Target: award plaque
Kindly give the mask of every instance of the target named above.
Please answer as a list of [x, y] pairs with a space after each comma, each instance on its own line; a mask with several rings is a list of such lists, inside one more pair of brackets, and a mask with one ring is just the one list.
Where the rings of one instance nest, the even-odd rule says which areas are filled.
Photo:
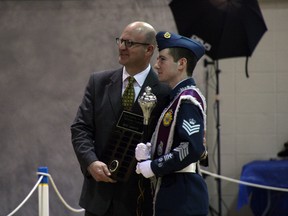
[[114, 180], [121, 181], [126, 181], [130, 175], [131, 172], [135, 171], [136, 162], [135, 159], [135, 149], [137, 144], [142, 141], [143, 127], [143, 117], [127, 111], [123, 111], [116, 126], [113, 131], [108, 141], [106, 148], [102, 157], [103, 162], [107, 164], [108, 168], [111, 173]]
[[[101, 160], [106, 163], [113, 179], [119, 181], [127, 181], [133, 171], [134, 173], [136, 169], [135, 149], [138, 143], [143, 142], [143, 135], [145, 138], [145, 127], [147, 127], [149, 119], [151, 112], [155, 105], [147, 101], [147, 95], [151, 95], [151, 88], [146, 86], [145, 93], [138, 100], [140, 106], [143, 112], [143, 116], [132, 113], [127, 111], [123, 111], [117, 123], [108, 140], [108, 143], [104, 152], [102, 156]], [[153, 98], [153, 102], [155, 101]]]

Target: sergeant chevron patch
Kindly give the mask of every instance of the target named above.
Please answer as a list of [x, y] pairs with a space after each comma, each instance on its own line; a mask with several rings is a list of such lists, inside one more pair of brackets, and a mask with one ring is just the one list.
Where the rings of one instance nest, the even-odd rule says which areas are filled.
[[191, 135], [195, 133], [198, 133], [200, 129], [200, 124], [195, 125], [195, 119], [194, 121], [192, 120], [189, 121], [189, 122], [185, 120], [184, 119], [182, 126], [182, 128], [189, 134], [187, 135]]
[[179, 152], [179, 158], [181, 162], [189, 153], [189, 149], [188, 146], [189, 144], [188, 142], [184, 142], [182, 143], [176, 148], [173, 150]]

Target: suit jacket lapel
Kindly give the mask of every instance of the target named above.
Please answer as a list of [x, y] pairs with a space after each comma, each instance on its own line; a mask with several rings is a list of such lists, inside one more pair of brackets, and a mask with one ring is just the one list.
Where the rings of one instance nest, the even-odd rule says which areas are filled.
[[[118, 69], [110, 78], [111, 83], [110, 81], [108, 88], [109, 89], [108, 96], [115, 118], [118, 118], [122, 105], [121, 106], [121, 101], [122, 83], [122, 69]], [[106, 115], [110, 115], [109, 113]]]
[[[109, 91], [108, 95], [110, 103], [112, 107], [112, 109], [116, 118], [118, 118], [119, 114], [122, 109], [122, 105], [121, 103], [122, 97], [121, 92], [122, 94], [122, 68], [115, 71], [115, 72], [110, 78], [111, 82], [109, 84]], [[152, 68], [151, 68], [139, 93], [139, 94], [136, 99], [132, 109], [132, 112], [142, 115], [142, 110], [139, 104], [138, 103], [138, 99], [144, 92], [146, 87], [149, 86], [153, 89], [154, 86], [158, 84], [158, 79], [156, 74], [153, 70]]]

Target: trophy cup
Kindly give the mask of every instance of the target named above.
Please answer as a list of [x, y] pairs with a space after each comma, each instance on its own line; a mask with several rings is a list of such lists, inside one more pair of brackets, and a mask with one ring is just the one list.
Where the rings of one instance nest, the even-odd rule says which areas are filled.
[[155, 95], [151, 92], [151, 89], [148, 85], [145, 89], [145, 91], [141, 97], [139, 97], [138, 102], [142, 110], [144, 119], [143, 120], [144, 131], [143, 132], [143, 138], [142, 140], [145, 144], [145, 142], [149, 141], [147, 135], [148, 137], [148, 131], [149, 127], [148, 126], [151, 113], [155, 106], [157, 102], [157, 99]]
[[143, 95], [139, 97], [138, 102], [143, 112], [143, 116], [134, 113], [123, 111], [119, 119], [117, 124], [112, 132], [110, 136], [106, 147], [102, 156], [101, 155], [101, 160], [106, 163], [113, 179], [119, 181], [127, 181], [132, 172], [135, 172], [136, 163], [135, 154], [135, 148], [139, 142], [147, 142], [148, 136], [147, 138], [149, 120], [151, 113], [156, 104], [157, 100], [155, 95], [151, 92], [151, 88], [147, 86]]

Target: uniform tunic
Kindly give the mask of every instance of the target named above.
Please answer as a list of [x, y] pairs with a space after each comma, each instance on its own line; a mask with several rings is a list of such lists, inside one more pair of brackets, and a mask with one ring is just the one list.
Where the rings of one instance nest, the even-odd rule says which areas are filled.
[[188, 78], [177, 85], [172, 91], [170, 97], [171, 103], [163, 112], [158, 122], [155, 132], [151, 141], [152, 145], [152, 151], [153, 159], [151, 163], [151, 168], [155, 175], [151, 180], [155, 191], [154, 202], [154, 212], [156, 216], [170, 216], [207, 215], [209, 206], [207, 187], [205, 182], [201, 175], [191, 168], [191, 164], [196, 165], [205, 150], [203, 143], [204, 132], [206, 125], [206, 103], [204, 98], [200, 91], [195, 87], [195, 83], [192, 78]]

